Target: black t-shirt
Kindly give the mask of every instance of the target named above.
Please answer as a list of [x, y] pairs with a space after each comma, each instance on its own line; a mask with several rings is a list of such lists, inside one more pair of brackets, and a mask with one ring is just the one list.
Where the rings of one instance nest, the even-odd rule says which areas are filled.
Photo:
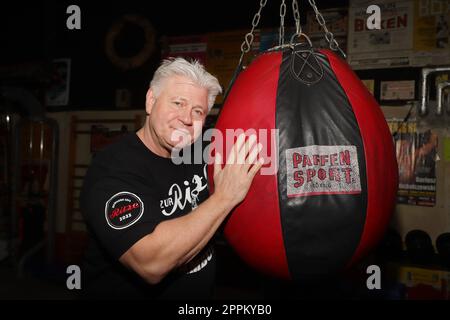
[[80, 198], [80, 206], [88, 227], [90, 241], [85, 257], [82, 270], [83, 290], [87, 297], [98, 298], [137, 298], [204, 299], [209, 297], [212, 292], [215, 272], [215, 259], [212, 245], [207, 245], [187, 266], [172, 272], [156, 285], [149, 284], [132, 271], [123, 266], [118, 260], [136, 242], [153, 231], [160, 222], [187, 214], [209, 196], [206, 174], [206, 166], [202, 164], [175, 164], [171, 158], [163, 158], [150, 151], [135, 133], [131, 133], [104, 149], [95, 156], [85, 178]]

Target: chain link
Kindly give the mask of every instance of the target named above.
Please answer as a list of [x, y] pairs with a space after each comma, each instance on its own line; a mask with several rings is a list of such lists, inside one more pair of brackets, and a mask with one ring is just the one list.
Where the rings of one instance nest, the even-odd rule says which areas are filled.
[[302, 31], [301, 23], [300, 18], [299, 8], [297, 0], [292, 0], [292, 7], [294, 19], [296, 27], [296, 34], [298, 35], [303, 32]]
[[241, 45], [241, 54], [240, 61], [242, 61], [242, 58], [244, 54], [249, 52], [254, 39], [254, 34], [253, 34], [255, 29], [258, 25], [261, 17], [261, 13], [262, 9], [266, 6], [267, 2], [267, 0], [260, 0], [260, 7], [258, 11], [253, 18], [252, 23], [252, 28], [250, 32], [245, 35], [245, 39]]
[[[260, 0], [260, 5], [259, 9], [252, 19], [252, 27], [250, 32], [245, 35], [243, 43], [241, 45], [241, 53], [240, 62], [241, 62], [244, 54], [250, 52], [254, 39], [254, 32], [260, 21], [262, 9], [266, 6], [268, 0]], [[314, 0], [308, 0], [315, 13], [316, 20], [323, 29], [325, 33], [325, 38], [329, 44], [330, 50], [339, 51], [345, 58], [346, 56], [342, 50], [334, 37], [333, 33], [328, 30], [325, 20], [322, 14], [320, 13]], [[286, 12], [286, 1], [282, 0], [280, 7], [280, 17], [279, 40], [279, 44], [280, 46], [284, 45], [285, 29], [284, 25]], [[296, 29], [296, 35], [302, 34], [302, 30], [298, 2], [297, 0], [292, 0], [292, 6]]]
[[345, 59], [346, 55], [339, 46], [339, 45], [334, 36], [332, 32], [330, 32], [326, 26], [325, 20], [321, 13], [320, 13], [314, 0], [308, 0], [310, 5], [311, 5], [314, 10], [317, 22], [318, 22], [325, 32], [325, 37], [328, 43], [329, 43], [330, 49], [335, 50], [333, 51], [338, 51], [342, 54]]
[[282, 2], [280, 6], [280, 19], [279, 38], [279, 46], [284, 45], [284, 41], [285, 31], [284, 22], [286, 11], [286, 5], [285, 0], [282, 0]]

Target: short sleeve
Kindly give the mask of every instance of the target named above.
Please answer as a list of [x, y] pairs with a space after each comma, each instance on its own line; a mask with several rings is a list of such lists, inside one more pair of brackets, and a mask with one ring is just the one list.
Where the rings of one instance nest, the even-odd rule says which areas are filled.
[[152, 194], [152, 190], [146, 186], [137, 182], [129, 182], [133, 179], [128, 179], [125, 181], [121, 179], [109, 177], [91, 184], [87, 181], [82, 190], [80, 200], [80, 205], [82, 213], [91, 231], [101, 244], [114, 258], [118, 259], [139, 240], [153, 231], [159, 222], [154, 208], [158, 205], [155, 198]]

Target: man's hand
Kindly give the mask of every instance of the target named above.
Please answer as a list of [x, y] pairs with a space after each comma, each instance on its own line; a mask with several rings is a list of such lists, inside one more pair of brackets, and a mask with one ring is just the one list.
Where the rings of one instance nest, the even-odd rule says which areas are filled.
[[215, 190], [213, 194], [189, 214], [163, 221], [155, 228], [153, 232], [142, 238], [123, 254], [120, 260], [123, 264], [133, 270], [149, 283], [154, 284], [159, 282], [172, 270], [191, 260], [207, 244], [230, 211], [245, 198], [254, 177], [262, 165], [263, 161], [257, 161], [257, 157], [262, 148], [261, 144], [256, 144], [256, 136], [251, 136], [245, 143], [245, 135], [240, 135], [233, 147], [224, 167], [222, 168], [222, 158], [220, 154], [216, 153], [214, 168], [214, 176]]
[[227, 202], [232, 207], [238, 205], [246, 196], [254, 177], [263, 165], [263, 160], [262, 158], [257, 161], [258, 155], [262, 148], [260, 143], [256, 144], [256, 136], [252, 134], [246, 142], [245, 139], [245, 134], [241, 134], [231, 149], [230, 153], [224, 167], [222, 169], [222, 161], [223, 157], [220, 153], [216, 152], [215, 156], [214, 171], [214, 195]]

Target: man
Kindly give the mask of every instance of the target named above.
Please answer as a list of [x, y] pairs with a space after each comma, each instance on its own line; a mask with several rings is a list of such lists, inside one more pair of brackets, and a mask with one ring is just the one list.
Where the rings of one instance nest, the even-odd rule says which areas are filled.
[[208, 194], [205, 164], [175, 164], [172, 158], [173, 152], [193, 143], [200, 135], [199, 130], [194, 130], [198, 124], [203, 125], [207, 115], [221, 89], [217, 79], [205, 71], [201, 64], [178, 58], [164, 61], [155, 73], [146, 96], [146, 120], [144, 126], [136, 133], [130, 134], [97, 154], [86, 176], [81, 196], [81, 208], [92, 236], [83, 267], [83, 287], [88, 297], [185, 299], [208, 298], [213, 289], [215, 259], [210, 240], [229, 212], [244, 199], [255, 175], [263, 164], [256, 158], [262, 147], [253, 135], [245, 141], [245, 136], [239, 136], [228, 157], [216, 152], [214, 167], [214, 194]]

